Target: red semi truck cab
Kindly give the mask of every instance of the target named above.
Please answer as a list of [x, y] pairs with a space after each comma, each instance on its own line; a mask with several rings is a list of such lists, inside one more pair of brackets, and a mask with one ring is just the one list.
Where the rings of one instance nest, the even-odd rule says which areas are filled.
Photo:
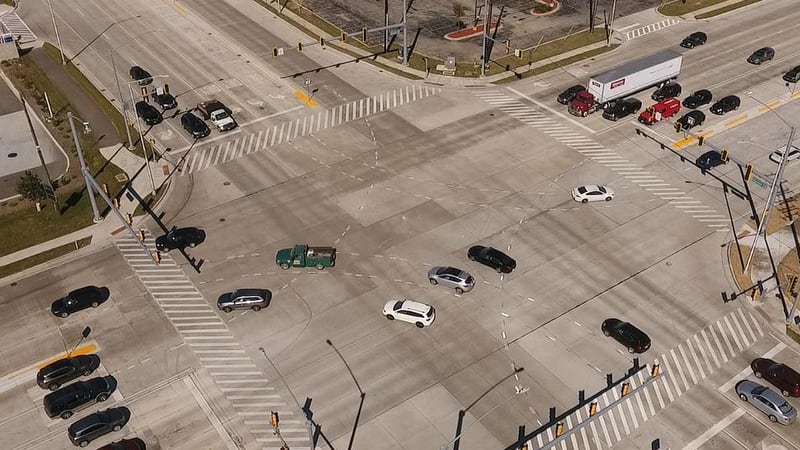
[[568, 108], [569, 113], [576, 116], [586, 117], [590, 113], [595, 111], [597, 104], [594, 95], [585, 90], [579, 92], [569, 105]]
[[681, 104], [679, 100], [675, 98], [668, 98], [649, 107], [640, 114], [638, 118], [638, 121], [646, 125], [652, 125], [658, 121], [672, 117], [680, 111]]

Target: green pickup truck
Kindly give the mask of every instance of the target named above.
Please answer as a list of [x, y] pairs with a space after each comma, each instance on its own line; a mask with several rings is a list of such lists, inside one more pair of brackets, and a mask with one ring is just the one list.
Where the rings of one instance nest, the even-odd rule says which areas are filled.
[[332, 247], [313, 247], [298, 244], [292, 248], [282, 249], [277, 252], [276, 257], [276, 264], [286, 271], [291, 267], [315, 267], [319, 270], [329, 267], [334, 267], [336, 258], [336, 249]]

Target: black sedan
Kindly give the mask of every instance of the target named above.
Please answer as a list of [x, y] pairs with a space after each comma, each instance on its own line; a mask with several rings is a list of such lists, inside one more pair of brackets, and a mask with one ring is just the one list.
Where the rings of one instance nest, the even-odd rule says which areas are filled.
[[734, 95], [730, 95], [722, 98], [713, 104], [710, 108], [710, 110], [713, 114], [722, 115], [726, 114], [728, 112], [733, 111], [738, 109], [740, 105], [740, 98]]
[[155, 242], [157, 250], [162, 251], [169, 251], [175, 249], [182, 249], [186, 247], [194, 247], [204, 241], [206, 236], [204, 231], [193, 227], [187, 227], [183, 228], [174, 228], [164, 235], [158, 237]]
[[66, 296], [52, 303], [51, 308], [52, 314], [64, 318], [68, 317], [71, 314], [90, 307], [95, 308], [107, 300], [110, 295], [109, 289], [105, 287], [89, 286], [72, 291]]
[[130, 418], [131, 414], [130, 410], [125, 407], [119, 407], [115, 408], [111, 408], [91, 414], [73, 423], [68, 429], [68, 434], [70, 439], [73, 444], [81, 447], [85, 447], [92, 441], [108, 433], [119, 431], [126, 425]]
[[139, 66], [132, 66], [129, 72], [131, 79], [137, 81], [140, 86], [144, 86], [152, 83], [153, 79], [150, 73], [145, 70]]
[[691, 34], [683, 40], [680, 44], [680, 46], [686, 48], [691, 49], [697, 46], [704, 45], [707, 40], [707, 35], [702, 32], [696, 32]]
[[140, 101], [136, 103], [135, 108], [138, 117], [144, 120], [147, 125], [154, 125], [160, 123], [162, 120], [162, 115], [155, 107], [144, 101]]
[[769, 61], [773, 59], [775, 55], [775, 50], [770, 47], [764, 47], [759, 49], [754, 52], [748, 57], [747, 62], [752, 64], [759, 65], [765, 62]]
[[98, 450], [146, 450], [146, 445], [142, 439], [138, 438], [134, 438], [132, 439], [125, 439], [111, 443], [97, 449]]
[[701, 126], [705, 120], [705, 115], [702, 111], [694, 110], [687, 113], [680, 118], [676, 122], [682, 130], [688, 130], [693, 128], [697, 126]]
[[211, 131], [207, 124], [201, 119], [192, 113], [188, 112], [181, 116], [181, 123], [183, 127], [193, 138], [197, 139], [205, 137], [209, 135]]
[[702, 169], [703, 171], [712, 169], [712, 168], [723, 164], [722, 155], [718, 152], [714, 150], [711, 150], [699, 156], [696, 161], [696, 165]]
[[681, 85], [677, 83], [668, 83], [663, 86], [655, 91], [650, 97], [655, 101], [660, 101], [666, 99], [680, 96], [682, 89]]
[[177, 101], [174, 96], [168, 93], [159, 94], [155, 93], [157, 94], [153, 94], [153, 98], [156, 103], [163, 109], [161, 110], [167, 110], [172, 109], [177, 107]]
[[574, 85], [564, 91], [558, 95], [557, 100], [558, 103], [566, 105], [570, 103], [576, 96], [578, 92], [585, 90], [585, 87], [581, 85]]
[[37, 374], [37, 385], [43, 389], [55, 391], [63, 384], [73, 380], [82, 376], [88, 376], [100, 366], [100, 358], [94, 354], [88, 355], [81, 355], [60, 359], [40, 369]]
[[510, 273], [516, 268], [516, 261], [504, 253], [491, 247], [479, 246], [473, 246], [468, 251], [468, 257], [470, 260], [478, 262], [494, 269], [499, 273]]
[[704, 89], [702, 89], [695, 92], [689, 96], [685, 98], [683, 102], [683, 106], [690, 109], [694, 109], [706, 104], [710, 103], [713, 97], [711, 91]]
[[614, 318], [608, 318], [602, 324], [601, 329], [605, 336], [610, 336], [618, 342], [626, 347], [630, 353], [642, 353], [648, 350], [651, 346], [651, 342], [648, 335], [630, 323]]
[[610, 120], [615, 121], [625, 117], [631, 114], [635, 114], [642, 108], [642, 102], [635, 98], [629, 98], [618, 101], [612, 106], [603, 111], [603, 118]]

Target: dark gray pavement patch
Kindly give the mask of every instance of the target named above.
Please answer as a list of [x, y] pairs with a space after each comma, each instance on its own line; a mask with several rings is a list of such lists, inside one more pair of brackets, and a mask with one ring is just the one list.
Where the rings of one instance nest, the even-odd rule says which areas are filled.
[[20, 101], [9, 87], [4, 82], [0, 82], [0, 116], [22, 110], [22, 106]]

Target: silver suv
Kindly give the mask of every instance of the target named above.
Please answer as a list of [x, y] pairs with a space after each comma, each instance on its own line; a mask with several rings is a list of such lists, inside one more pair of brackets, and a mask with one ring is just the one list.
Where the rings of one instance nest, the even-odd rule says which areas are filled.
[[435, 266], [428, 273], [428, 277], [429, 281], [432, 285], [436, 285], [440, 284], [447, 287], [453, 288], [457, 294], [471, 291], [474, 287], [475, 281], [473, 277], [468, 273], [457, 268], [451, 267]]
[[235, 291], [223, 294], [218, 298], [217, 305], [220, 310], [229, 313], [234, 309], [251, 309], [255, 311], [268, 307], [271, 300], [272, 294], [269, 290], [263, 289], [237, 289]]

